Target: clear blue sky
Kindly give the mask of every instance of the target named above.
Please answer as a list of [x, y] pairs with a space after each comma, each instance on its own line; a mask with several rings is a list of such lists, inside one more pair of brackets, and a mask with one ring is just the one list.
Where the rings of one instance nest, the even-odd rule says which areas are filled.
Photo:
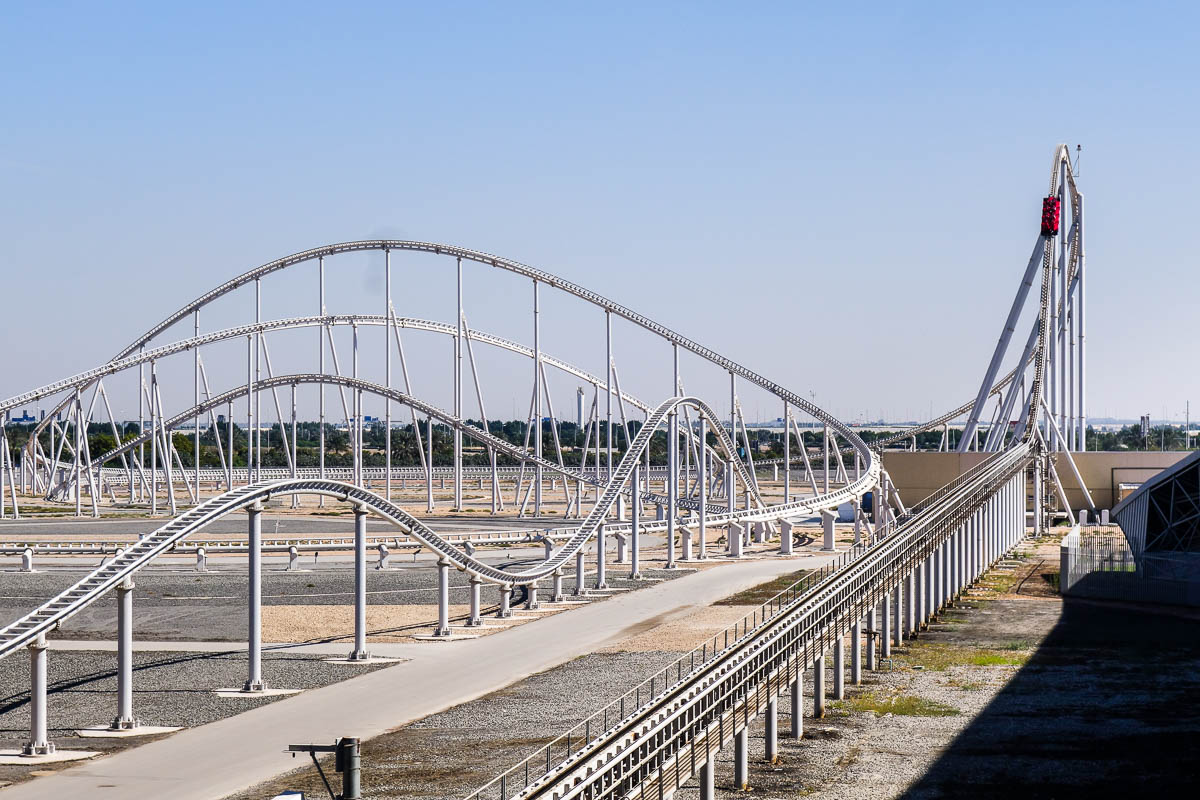
[[[1081, 185], [1088, 198], [1090, 401], [1092, 415], [1182, 414], [1185, 399], [1200, 399], [1200, 372], [1195, 367], [1195, 215], [1198, 43], [1195, 5], [1146, 3], [570, 4], [515, 3], [244, 4], [6, 4], [0, 15], [0, 218], [4, 397], [99, 363], [174, 308], [237, 273], [285, 254], [333, 241], [382, 236], [450, 242], [515, 258], [592, 287], [807, 395], [842, 417], [924, 417], [974, 393], [1029, 252], [1056, 142], [1082, 143]], [[566, 357], [593, 347], [600, 325], [576, 323], [563, 311], [546, 347]], [[625, 349], [622, 376], [650, 400], [667, 394], [654, 363]], [[421, 314], [422, 288], [403, 279], [400, 313]], [[366, 297], [375, 285], [367, 261], [349, 286]], [[721, 392], [716, 376], [695, 378], [689, 390]], [[492, 415], [507, 417], [513, 388]]]

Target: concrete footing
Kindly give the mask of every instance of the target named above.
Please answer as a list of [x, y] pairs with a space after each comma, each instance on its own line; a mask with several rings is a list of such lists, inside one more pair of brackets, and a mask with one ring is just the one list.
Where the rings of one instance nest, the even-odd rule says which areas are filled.
[[115, 730], [111, 728], [98, 726], [76, 730], [75, 734], [83, 738], [130, 738], [154, 735], [174, 732], [183, 729], [180, 727], [139, 725], [133, 728]]

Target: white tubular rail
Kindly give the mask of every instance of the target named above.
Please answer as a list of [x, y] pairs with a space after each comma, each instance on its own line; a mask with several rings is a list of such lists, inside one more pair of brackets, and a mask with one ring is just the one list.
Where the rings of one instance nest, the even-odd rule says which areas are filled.
[[[320, 384], [350, 388], [392, 399], [439, 420], [472, 438], [512, 458], [541, 465], [547, 471], [595, 486], [604, 485], [597, 477], [537, 456], [526, 450], [464, 421], [441, 409], [398, 390], [360, 379], [311, 373], [278, 376], [255, 382], [254, 389], [259, 390], [303, 384]], [[203, 413], [249, 393], [247, 386], [241, 386], [212, 398], [161, 423], [168, 430], [199, 413]], [[650, 438], [662, 422], [664, 412], [651, 414], [626, 453], [626, 457], [635, 452], [640, 455], [649, 445]], [[134, 450], [158, 433], [152, 429], [95, 458], [96, 464], [102, 464]], [[746, 466], [740, 459], [732, 458], [740, 478], [759, 506], [765, 507]], [[663, 404], [690, 404], [702, 409], [715, 420], [715, 412], [696, 398], [675, 398]], [[714, 432], [727, 456], [736, 454], [736, 447], [723, 430], [716, 428]], [[699, 502], [679, 497], [677, 507], [697, 510]], [[652, 502], [662, 502], [666, 498], [647, 494], [644, 498]], [[710, 504], [711, 513], [719, 514], [728, 509]], [[626, 487], [618, 486], [616, 492], [628, 494]], [[839, 499], [832, 506], [844, 501]]]
[[[329, 315], [299, 317], [256, 323], [225, 329], [175, 342], [109, 362], [101, 366], [0, 401], [0, 411], [10, 410], [70, 389], [87, 387], [95, 380], [161, 359], [207, 345], [265, 332], [299, 328], [331, 326], [384, 326], [390, 323], [383, 315]], [[468, 329], [463, 334], [470, 339], [531, 358], [535, 355], [531, 348], [486, 332]], [[431, 320], [398, 317], [393, 322], [398, 328], [426, 331], [451, 336], [457, 333], [454, 326]], [[542, 362], [591, 384], [603, 383], [603, 379], [569, 363], [542, 353]], [[648, 410], [647, 404], [631, 394], [621, 393], [621, 399], [640, 410]]]
[[[301, 493], [330, 496], [360, 505], [406, 530], [409, 535], [457, 567], [484, 580], [507, 586], [533, 584], [563, 566], [592, 538], [623, 491], [632, 469], [639, 461], [655, 431], [664, 423], [668, 414], [681, 406], [690, 406], [715, 419], [714, 411], [697, 398], [673, 397], [650, 413], [595, 505], [578, 529], [544, 562], [522, 571], [504, 571], [478, 560], [393, 503], [369, 491], [346, 483], [317, 479], [292, 479], [241, 487], [204, 501], [135, 543], [38, 609], [0, 630], [0, 658], [49, 631], [96, 600], [189, 535], [197, 533], [213, 521], [271, 496]], [[839, 503], [853, 495], [853, 487], [847, 487], [830, 495], [783, 505], [747, 509], [713, 515], [708, 522], [714, 526], [736, 520], [766, 521], [818, 510], [828, 502]], [[737, 452], [724, 432], [718, 426], [714, 431], [726, 453]], [[666, 527], [666, 521], [645, 523], [642, 530], [651, 531]], [[629, 526], [617, 525], [608, 527], [612, 532], [623, 532]], [[496, 445], [512, 446], [497, 439]], [[285, 383], [296, 376], [284, 376]]]
[[[739, 377], [777, 397], [828, 426], [855, 450], [867, 468], [867, 474], [854, 479], [846, 496], [860, 496], [871, 489], [878, 470], [875, 455], [849, 427], [796, 393], [616, 302], [555, 275], [487, 253], [445, 244], [398, 240], [369, 240], [334, 244], [297, 253], [259, 266], [217, 287], [172, 313], [121, 351], [105, 366], [3, 401], [0, 410], [73, 389], [77, 393], [109, 374], [209, 343], [240, 336], [261, 341], [265, 331], [280, 328], [347, 324], [357, 328], [360, 324], [393, 325], [392, 315], [342, 317], [321, 315], [269, 322], [256, 319], [256, 323], [155, 348], [148, 348], [155, 339], [177, 323], [198, 314], [200, 309], [217, 299], [243, 286], [257, 286], [264, 276], [307, 262], [318, 261], [339, 254], [371, 251], [427, 253], [485, 265], [533, 280], [575, 297], [642, 328], [678, 348], [692, 352], [734, 377]], [[489, 343], [528, 355], [530, 349], [496, 337], [459, 329], [460, 319], [453, 325], [406, 319], [405, 325]], [[611, 381], [592, 376], [535, 352], [534, 359], [568, 371], [611, 392]], [[36, 426], [29, 448], [53, 418], [71, 402], [61, 399], [48, 417]], [[633, 400], [616, 388], [617, 401]], [[333, 376], [325, 374], [321, 383], [330, 383]], [[746, 482], [756, 494], [754, 480]], [[648, 412], [646, 405], [633, 404]]]
[[939, 492], [923, 509], [903, 522], [892, 534], [868, 548], [862, 546], [845, 553], [840, 562], [803, 581], [768, 602], [721, 643], [719, 637], [606, 708], [567, 734], [471, 794], [467, 800], [657, 798], [671, 795], [730, 738], [764, 710], [768, 701], [789, 686], [816, 656], [826, 652], [924, 560], [943, 544], [962, 523], [1021, 475], [1033, 458], [1030, 446], [1026, 442], [986, 460], [963, 479]]

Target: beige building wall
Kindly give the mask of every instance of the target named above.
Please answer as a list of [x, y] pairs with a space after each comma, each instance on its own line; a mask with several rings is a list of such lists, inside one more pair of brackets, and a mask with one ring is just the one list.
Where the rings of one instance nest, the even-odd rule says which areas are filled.
[[[1117, 488], [1119, 483], [1141, 483], [1190, 454], [1184, 451], [1157, 452], [1103, 451], [1074, 453], [1073, 457], [1098, 509], [1110, 509], [1117, 503]], [[884, 453], [883, 463], [906, 505], [916, 503], [987, 457], [986, 453], [954, 453], [889, 451]], [[1065, 458], [1060, 453], [1056, 458], [1056, 468], [1073, 509], [1085, 508], [1087, 504], [1082, 491]]]

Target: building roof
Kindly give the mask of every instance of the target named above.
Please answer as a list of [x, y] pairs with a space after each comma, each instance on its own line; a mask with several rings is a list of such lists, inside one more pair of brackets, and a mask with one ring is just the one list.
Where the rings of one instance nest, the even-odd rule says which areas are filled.
[[1147, 553], [1200, 553], [1200, 450], [1191, 454], [1147, 480], [1113, 509], [1112, 514], [1124, 532], [1136, 559]]

